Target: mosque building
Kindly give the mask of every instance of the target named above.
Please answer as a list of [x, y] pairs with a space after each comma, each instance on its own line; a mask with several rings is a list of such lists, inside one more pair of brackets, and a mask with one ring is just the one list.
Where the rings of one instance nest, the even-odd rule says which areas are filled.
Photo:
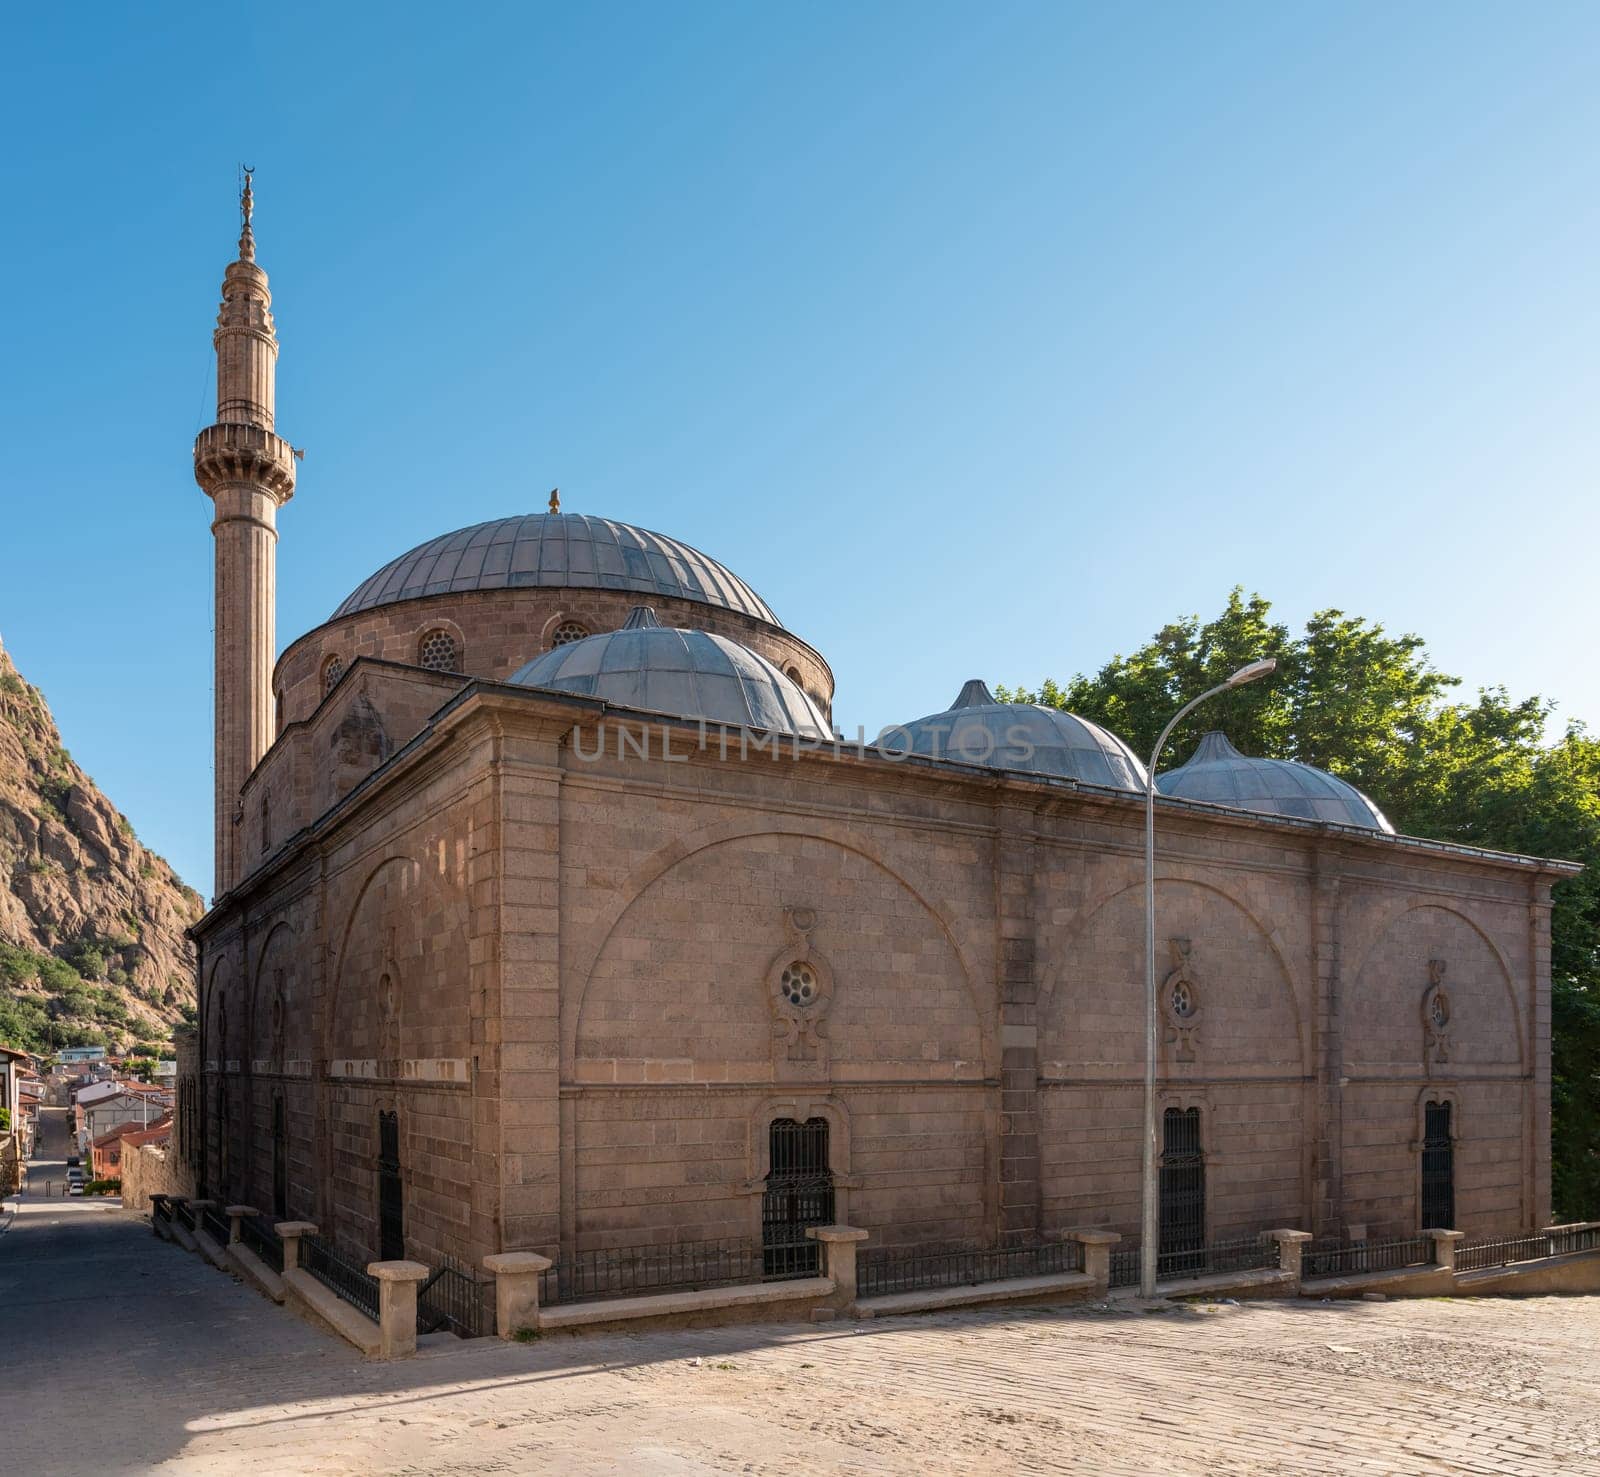
[[[1144, 1057], [1143, 764], [1123, 741], [1090, 722], [1046, 707], [1005, 703], [953, 672], [954, 704], [863, 744], [834, 734], [830, 665], [740, 577], [678, 539], [558, 505], [442, 533], [360, 580], [326, 620], [273, 656], [277, 523], [296, 490], [296, 453], [275, 427], [276, 334], [247, 188], [239, 258], [226, 268], [216, 334], [218, 420], [195, 441], [195, 476], [215, 510], [216, 900], [194, 931], [202, 961], [191, 1153], [205, 1194], [304, 1221], [359, 1258], [438, 1258], [734, 1241], [775, 1249], [821, 1218], [867, 1229], [875, 1246], [987, 1248], [1036, 1242], [1087, 1226], [1138, 1234]], [[1400, 1235], [1439, 1225], [1485, 1234], [1545, 1224], [1550, 1215], [1550, 895], [1565, 865], [1405, 837], [1344, 781], [1299, 764], [1249, 758], [1216, 734], [1158, 782], [1159, 1103], [1164, 1247], [1296, 1226], [1327, 1237]]]

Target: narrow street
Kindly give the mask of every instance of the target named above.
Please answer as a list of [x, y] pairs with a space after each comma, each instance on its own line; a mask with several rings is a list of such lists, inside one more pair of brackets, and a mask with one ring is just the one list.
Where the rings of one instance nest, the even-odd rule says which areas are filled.
[[1099, 1477], [1342, 1477], [1349, 1473], [1595, 1474], [1600, 1465], [1600, 1300], [1587, 1297], [1324, 1304], [1304, 1303], [1026, 1310], [833, 1323], [544, 1338], [532, 1344], [436, 1339], [408, 1361], [374, 1364], [178, 1247], [155, 1238], [146, 1220], [99, 1201], [26, 1196], [0, 1244], [0, 1423], [6, 1471], [37, 1477], [158, 1473], [202, 1477], [374, 1474], [457, 1477], [496, 1472], [606, 1477], [756, 1477], [1087, 1473]]
[[72, 1109], [60, 1107], [44, 1107], [40, 1109], [35, 1152], [26, 1167], [23, 1190], [37, 1196], [61, 1196], [66, 1188], [65, 1171], [67, 1157], [74, 1152], [71, 1128]]

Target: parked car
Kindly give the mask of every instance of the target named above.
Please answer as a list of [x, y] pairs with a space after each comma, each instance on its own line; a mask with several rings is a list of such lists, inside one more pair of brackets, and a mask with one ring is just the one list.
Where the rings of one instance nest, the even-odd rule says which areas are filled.
[[84, 1184], [81, 1180], [68, 1182], [67, 1193], [70, 1196], [82, 1196], [84, 1193]]

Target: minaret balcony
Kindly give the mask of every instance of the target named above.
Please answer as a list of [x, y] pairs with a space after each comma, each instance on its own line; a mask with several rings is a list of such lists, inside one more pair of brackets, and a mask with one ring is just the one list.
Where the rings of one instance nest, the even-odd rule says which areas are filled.
[[280, 505], [292, 497], [295, 480], [294, 452], [289, 443], [275, 433], [254, 425], [224, 422], [212, 425], [201, 431], [194, 445], [195, 478], [207, 495], [214, 495], [225, 486], [243, 484], [257, 485], [274, 496]]

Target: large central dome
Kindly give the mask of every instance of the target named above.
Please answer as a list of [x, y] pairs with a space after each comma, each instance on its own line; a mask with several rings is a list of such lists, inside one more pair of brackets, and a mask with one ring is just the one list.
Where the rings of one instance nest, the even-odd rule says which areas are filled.
[[401, 601], [455, 592], [530, 587], [594, 588], [684, 599], [731, 610], [780, 627], [775, 613], [749, 585], [707, 555], [675, 539], [634, 526], [580, 514], [546, 513], [492, 520], [434, 538], [396, 558], [365, 580], [334, 612], [335, 619]]

